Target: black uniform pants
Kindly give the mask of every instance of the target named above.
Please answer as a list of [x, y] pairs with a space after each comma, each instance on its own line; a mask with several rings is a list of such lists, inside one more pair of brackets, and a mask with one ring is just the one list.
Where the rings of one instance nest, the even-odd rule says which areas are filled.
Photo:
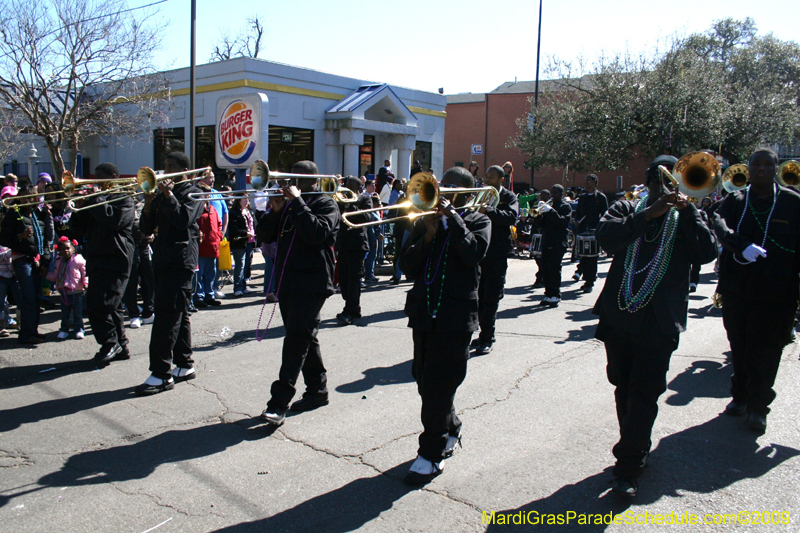
[[121, 272], [103, 268], [92, 268], [89, 275], [90, 282], [87, 288], [85, 304], [93, 334], [98, 344], [103, 345], [113, 345], [118, 343], [123, 347], [129, 343], [124, 330], [124, 319], [121, 305], [124, 293], [128, 280], [129, 272]]
[[545, 286], [545, 296], [560, 298], [561, 296], [560, 290], [562, 270], [562, 259], [567, 249], [562, 245], [558, 245], [553, 247], [547, 248], [543, 247], [541, 262], [543, 269], [543, 282]]
[[131, 273], [128, 279], [124, 293], [123, 300], [128, 313], [129, 318], [140, 317], [141, 313], [139, 311], [137, 300], [137, 296], [139, 284], [139, 279], [140, 253], [138, 247], [134, 247]]
[[773, 387], [779, 367], [781, 355], [784, 347], [789, 341], [797, 307], [797, 300], [769, 298], [762, 294], [751, 296], [726, 292], [723, 296], [723, 321], [731, 347], [733, 367], [732, 385], [731, 392], [733, 399], [738, 402], [747, 403], [748, 409], [765, 416], [769, 411], [768, 407], [776, 396]]
[[155, 298], [154, 302], [155, 318], [152, 329], [149, 349], [150, 361], [150, 369], [153, 375], [162, 379], [169, 379], [172, 363], [181, 368], [193, 368], [191, 328], [189, 308], [192, 298], [192, 281], [194, 271], [177, 267], [171, 270], [155, 270]]
[[421, 418], [424, 429], [419, 438], [419, 455], [432, 462], [438, 462], [444, 459], [444, 452], [448, 436], [458, 436], [462, 424], [454, 409], [454, 397], [457, 389], [466, 376], [470, 339], [472, 335], [470, 331], [438, 332], [434, 330], [429, 333], [413, 329], [414, 353], [412, 367], [412, 374], [416, 382], [422, 401]]
[[[658, 412], [658, 399], [667, 387], [666, 377], [671, 355], [678, 346], [678, 340], [661, 335], [655, 328], [646, 335], [634, 335], [609, 328], [603, 338], [607, 355], [607, 376], [610, 383], [616, 387], [615, 392], [616, 410], [620, 428], [620, 439], [612, 451], [617, 460], [613, 472], [613, 476], [634, 477], [641, 476], [646, 458], [650, 451], [652, 428]], [[654, 315], [650, 320], [655, 321]]]
[[339, 274], [339, 283], [342, 296], [345, 302], [344, 312], [356, 318], [361, 316], [360, 298], [361, 296], [361, 279], [364, 274], [364, 258], [367, 251], [361, 250], [349, 250], [347, 251], [340, 251], [338, 256]]
[[579, 263], [578, 269], [580, 274], [582, 274], [583, 278], [586, 283], [591, 285], [594, 284], [597, 278], [598, 260], [598, 256], [593, 257], [581, 257]]
[[693, 264], [691, 268], [690, 279], [690, 283], [699, 284], [700, 280], [701, 264]]
[[478, 307], [480, 330], [479, 340], [488, 344], [495, 341], [495, 330], [496, 316], [500, 300], [504, 297], [504, 287], [507, 269], [507, 257], [486, 257], [480, 264], [481, 269], [479, 289], [479, 309]]
[[327, 375], [321, 356], [320, 346], [317, 337], [320, 320], [320, 313], [327, 296], [321, 293], [305, 295], [279, 295], [279, 305], [286, 332], [283, 345], [281, 366], [278, 380], [271, 385], [271, 398], [266, 405], [268, 409], [286, 410], [296, 391], [295, 385], [302, 370], [307, 395], [327, 396]]

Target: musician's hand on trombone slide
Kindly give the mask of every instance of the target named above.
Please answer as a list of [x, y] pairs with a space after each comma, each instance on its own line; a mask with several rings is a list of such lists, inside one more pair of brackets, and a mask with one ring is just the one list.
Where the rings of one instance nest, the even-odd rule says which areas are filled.
[[286, 199], [290, 200], [294, 200], [300, 198], [301, 194], [300, 190], [294, 185], [290, 185], [283, 188], [283, 192]]

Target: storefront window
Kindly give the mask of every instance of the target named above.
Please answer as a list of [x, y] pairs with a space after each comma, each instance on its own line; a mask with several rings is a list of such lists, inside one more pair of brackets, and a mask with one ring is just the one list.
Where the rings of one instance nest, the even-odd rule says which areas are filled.
[[154, 157], [154, 170], [163, 170], [166, 156], [170, 153], [175, 152], [185, 152], [185, 131], [183, 127], [178, 128], [161, 128], [154, 130], [153, 135]]
[[271, 170], [281, 172], [290, 172], [292, 165], [299, 161], [306, 160], [314, 160], [314, 130], [269, 125], [269, 157], [268, 164]]
[[432, 162], [431, 152], [432, 152], [432, 142], [416, 141], [415, 149], [412, 154], [411, 162], [413, 167], [414, 161], [419, 161], [423, 170], [428, 172], [431, 168]]
[[359, 149], [359, 176], [363, 176], [371, 174], [375, 174], [374, 155], [374, 149], [375, 137], [372, 135], [364, 135], [364, 144]]

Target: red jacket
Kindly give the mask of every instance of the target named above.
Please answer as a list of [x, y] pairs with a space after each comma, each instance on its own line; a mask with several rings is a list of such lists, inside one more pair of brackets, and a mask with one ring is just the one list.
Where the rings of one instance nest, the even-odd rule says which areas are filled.
[[219, 254], [219, 245], [222, 239], [222, 223], [215, 209], [206, 203], [199, 219], [198, 224], [201, 236], [201, 241], [199, 247], [199, 256], [209, 258], [209, 257], [218, 258]]

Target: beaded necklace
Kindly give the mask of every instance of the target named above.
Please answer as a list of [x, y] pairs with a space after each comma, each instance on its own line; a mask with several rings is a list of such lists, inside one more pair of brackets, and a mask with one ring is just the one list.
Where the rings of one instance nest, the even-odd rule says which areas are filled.
[[[267, 324], [261, 335], [260, 325], [265, 308], [267, 304], [267, 298], [270, 293], [272, 282], [275, 276], [271, 276], [268, 284], [267, 293], [259, 315], [256, 331], [256, 339], [258, 343], [264, 339], [274, 317], [278, 302], [277, 298], [273, 305], [271, 314]], [[290, 226], [292, 233], [291, 238], [282, 266], [275, 293], [276, 297], [279, 297], [282, 282], [288, 260], [296, 234], [296, 228]], [[281, 228], [280, 235], [278, 239], [278, 249], [276, 249], [276, 260], [279, 256], [279, 251], [281, 238], [288, 229], [287, 227], [289, 219], [287, 216], [292, 200], [290, 200], [284, 207], [279, 223], [279, 228]], [[286, 221], [287, 225], [283, 225]]]
[[[675, 207], [670, 207], [665, 220], [659, 244], [652, 259], [642, 268], [637, 270], [639, 256], [644, 235], [640, 236], [636, 241], [627, 248], [623, 278], [618, 297], [618, 304], [620, 310], [632, 313], [639, 311], [648, 305], [657, 287], [665, 274], [671, 259], [678, 223], [679, 214]], [[634, 293], [634, 276], [647, 271], [645, 279], [638, 291]], [[642, 200], [637, 204], [635, 212], [642, 212], [645, 208], [646, 200]]]
[[[429, 314], [435, 319], [442, 300], [442, 296], [444, 291], [444, 284], [446, 272], [447, 256], [447, 251], [449, 247], [450, 232], [448, 230], [447, 235], [438, 260], [435, 270], [431, 276], [431, 258], [435, 249], [436, 239], [436, 234], [434, 236], [430, 252], [429, 252], [426, 264], [426, 271], [424, 277], [424, 281], [426, 285], [426, 306]], [[442, 269], [442, 273], [438, 300], [435, 309], [431, 310], [430, 294], [431, 290], [431, 286], [437, 278], [440, 266]]]
[[[774, 210], [777, 203], [777, 200], [780, 190], [776, 183], [773, 186], [773, 200], [766, 222], [765, 227], [761, 227], [761, 224], [756, 215], [756, 211], [752, 207], [750, 203], [750, 196], [751, 186], [748, 184], [745, 199], [746, 203], [736, 229], [736, 234], [740, 234], [740, 229], [749, 206], [753, 213], [753, 215], [763, 232], [763, 237], [761, 247], [764, 248], [767, 240], [769, 227]], [[742, 265], [748, 265], [752, 262], [738, 260], [735, 253], [733, 257], [736, 262]], [[781, 249], [787, 250], [781, 246], [778, 245]], [[774, 240], [770, 239], [774, 243], [777, 245]]]

